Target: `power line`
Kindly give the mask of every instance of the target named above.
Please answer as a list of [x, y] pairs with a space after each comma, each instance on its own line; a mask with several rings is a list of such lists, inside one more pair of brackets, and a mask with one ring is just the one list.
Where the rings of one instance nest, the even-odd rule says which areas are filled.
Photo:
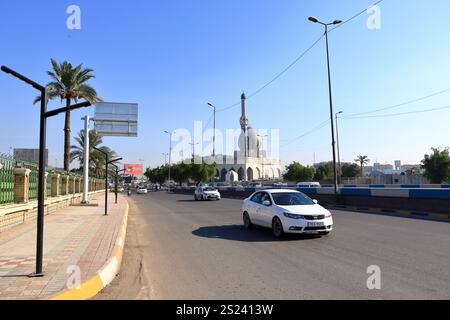
[[[247, 97], [247, 99], [249, 99], [255, 96], [265, 89], [277, 80], [289, 70], [296, 64], [311, 50], [323, 39], [324, 35], [320, 35], [322, 36], [320, 37], [299, 56], [291, 63], [273, 78], [268, 82]], [[238, 102], [226, 108], [219, 109], [217, 112], [222, 112], [236, 107], [240, 105], [241, 102]]]
[[[265, 89], [277, 80], [288, 71], [295, 65], [310, 51], [322, 40], [325, 34], [323, 34], [310, 46], [305, 50], [291, 63], [273, 78], [268, 82], [258, 89], [252, 93], [247, 97], [249, 99], [255, 96]], [[330, 32], [347, 23], [353, 20], [361, 15], [367, 11], [367, 9], [364, 9], [343, 22], [330, 30]], [[217, 112], [221, 112], [226, 111], [239, 106], [241, 102], [240, 101], [227, 107], [217, 110]], [[385, 0], [380, 0], [370, 6], [375, 6], [379, 4]]]
[[322, 123], [318, 125], [312, 129], [297, 137], [289, 140], [284, 140], [289, 142], [281, 146], [283, 148], [305, 137], [319, 130], [328, 125], [328, 124], [330, 120], [327, 120]]
[[[367, 12], [367, 8], [359, 12], [350, 18], [344, 21], [338, 25], [337, 25], [329, 30], [329, 32], [331, 32], [336, 29], [341, 27], [347, 23], [355, 19], [361, 15]], [[380, 0], [370, 6], [376, 6], [380, 4], [380, 3], [384, 1], [385, 0]]]
[[401, 103], [385, 107], [374, 109], [370, 111], [358, 113], [350, 114], [340, 118], [352, 118], [362, 116], [369, 114], [375, 113], [392, 109], [411, 104], [418, 102], [446, 93], [450, 91], [450, 88], [440, 91], [421, 97]]
[[437, 111], [445, 110], [446, 109], [450, 109], [450, 106], [447, 106], [443, 107], [439, 107], [427, 109], [413, 111], [400, 113], [390, 114], [378, 115], [366, 116], [356, 117], [352, 117], [342, 118], [345, 119], [351, 119], [349, 120], [355, 119], [359, 119], [378, 118], [393, 117], [398, 116], [415, 114], [432, 112]]

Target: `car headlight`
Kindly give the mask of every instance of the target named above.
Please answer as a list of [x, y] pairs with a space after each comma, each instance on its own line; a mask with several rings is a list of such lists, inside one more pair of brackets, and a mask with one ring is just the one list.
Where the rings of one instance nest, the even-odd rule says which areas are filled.
[[302, 215], [294, 214], [287, 212], [285, 212], [283, 213], [285, 217], [298, 220], [300, 219], [304, 219], [306, 218]]
[[331, 212], [327, 212], [325, 215], [325, 218], [331, 218], [332, 216]]

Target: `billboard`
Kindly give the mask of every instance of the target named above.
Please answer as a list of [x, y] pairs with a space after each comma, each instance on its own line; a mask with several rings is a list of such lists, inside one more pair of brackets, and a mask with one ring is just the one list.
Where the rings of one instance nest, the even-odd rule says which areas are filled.
[[137, 137], [138, 133], [138, 104], [134, 103], [122, 103], [100, 102], [95, 105], [95, 115], [94, 119], [95, 125], [95, 129], [99, 135], [104, 136], [135, 137]]
[[141, 164], [125, 164], [124, 167], [124, 174], [127, 175], [142, 175], [143, 173], [143, 168]]

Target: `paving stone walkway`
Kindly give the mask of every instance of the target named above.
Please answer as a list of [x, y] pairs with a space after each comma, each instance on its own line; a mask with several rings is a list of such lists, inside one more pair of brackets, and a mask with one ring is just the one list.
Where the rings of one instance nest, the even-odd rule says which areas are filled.
[[126, 207], [126, 199], [119, 196], [119, 204], [114, 204], [112, 198], [108, 204], [109, 216], [104, 216], [103, 196], [97, 195], [89, 199], [93, 202], [98, 203], [100, 207], [80, 207], [74, 206], [65, 208], [45, 217], [44, 240], [44, 254], [43, 267], [45, 276], [41, 278], [31, 278], [27, 276], [35, 271], [36, 221], [32, 221], [1, 233], [0, 234], [0, 300], [17, 300], [46, 299], [66, 289], [68, 284], [72, 283], [75, 278], [71, 272], [76, 269], [80, 270], [81, 281], [83, 282], [93, 276], [106, 262], [112, 253]]

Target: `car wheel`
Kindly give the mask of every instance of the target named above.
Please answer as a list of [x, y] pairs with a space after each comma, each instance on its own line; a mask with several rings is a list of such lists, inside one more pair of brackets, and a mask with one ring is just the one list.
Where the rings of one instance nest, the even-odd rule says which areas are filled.
[[246, 212], [244, 212], [243, 217], [244, 225], [245, 229], [249, 230], [250, 229], [254, 226], [253, 225], [251, 221], [248, 213]]
[[276, 216], [273, 220], [272, 225], [272, 229], [273, 233], [276, 238], [281, 238], [284, 234], [284, 232], [281, 220], [277, 217]]

